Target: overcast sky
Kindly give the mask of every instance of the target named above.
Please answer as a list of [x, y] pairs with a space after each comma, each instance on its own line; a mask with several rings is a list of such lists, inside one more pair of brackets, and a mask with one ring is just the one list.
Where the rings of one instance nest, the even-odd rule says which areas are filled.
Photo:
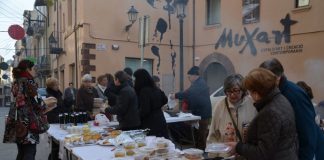
[[[13, 39], [9, 36], [7, 31], [10, 25], [17, 24], [21, 25], [22, 27], [23, 21], [23, 14], [24, 10], [31, 10], [33, 9], [34, 1], [36, 0], [0, 0], [0, 51], [0, 55], [5, 58], [5, 62], [6, 61], [10, 59], [14, 59], [12, 57], [15, 53], [14, 47], [15, 41], [14, 39]], [[2, 32], [2, 31], [6, 31], [7, 32]]]

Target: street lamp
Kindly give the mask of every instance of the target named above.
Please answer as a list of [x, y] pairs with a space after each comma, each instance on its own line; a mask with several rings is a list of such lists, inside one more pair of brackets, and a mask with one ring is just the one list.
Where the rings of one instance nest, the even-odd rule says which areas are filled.
[[50, 54], [59, 54], [63, 52], [63, 50], [64, 49], [57, 47], [58, 43], [56, 39], [53, 34], [53, 32], [52, 32], [48, 40], [50, 48]]
[[[135, 6], [131, 6], [131, 7], [127, 13], [128, 14], [128, 18], [131, 23], [132, 24], [130, 24], [126, 26], [125, 27], [125, 31], [128, 32], [130, 28], [131, 28], [133, 24], [137, 19], [138, 11], [133, 7]], [[129, 41], [129, 36], [128, 39]]]
[[[178, 20], [179, 18], [180, 30], [180, 50], [180, 78], [179, 76], [180, 84], [180, 91], [183, 91], [184, 86], [183, 81], [184, 81], [183, 74], [183, 66], [184, 68], [183, 59], [183, 20], [186, 16], [185, 11], [186, 6], [188, 2], [188, 0], [175, 0], [173, 5], [176, 9], [177, 15]], [[179, 104], [180, 110], [182, 106], [182, 99], [181, 101], [180, 99]]]
[[186, 7], [188, 0], [175, 0], [173, 6], [174, 4], [174, 6], [176, 9], [177, 14], [177, 18], [180, 20], [183, 20], [186, 16]]
[[135, 6], [131, 6], [131, 7], [127, 13], [128, 15], [129, 21], [133, 24], [137, 19], [138, 11], [133, 7]]
[[[140, 21], [140, 28], [139, 45], [141, 48], [141, 58], [140, 67], [143, 68], [144, 56], [144, 48], [147, 42], [146, 33], [147, 35], [146, 31], [148, 30], [148, 22], [149, 16], [144, 16], [144, 17], [139, 19]], [[125, 27], [125, 31], [128, 32], [130, 28], [137, 19], [137, 16], [139, 12], [133, 7], [135, 6], [131, 6], [131, 7], [127, 13], [128, 15], [129, 21], [132, 23]], [[128, 39], [129, 41], [129, 37], [128, 35]]]

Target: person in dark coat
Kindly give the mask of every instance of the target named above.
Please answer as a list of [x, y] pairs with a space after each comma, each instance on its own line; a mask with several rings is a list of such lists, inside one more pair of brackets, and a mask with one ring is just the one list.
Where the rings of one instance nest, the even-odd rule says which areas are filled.
[[46, 80], [46, 88], [47, 96], [45, 97], [55, 97], [57, 100], [57, 107], [52, 110], [51, 111], [47, 113], [47, 118], [49, 123], [59, 123], [59, 114], [62, 113], [66, 112], [68, 110], [64, 105], [62, 96], [63, 96], [61, 91], [59, 89], [59, 84], [57, 79], [51, 77]]
[[296, 124], [299, 141], [299, 157], [298, 155], [299, 160], [313, 160], [314, 157], [319, 160], [320, 159], [324, 159], [324, 136], [315, 121], [315, 112], [314, 107], [311, 101], [309, 96], [299, 87], [294, 83], [288, 80], [284, 74], [284, 69], [282, 65], [279, 60], [274, 58], [263, 62], [259, 67], [267, 69], [271, 71], [276, 75], [279, 80], [279, 88], [281, 92], [289, 101], [293, 107], [296, 119]]
[[263, 68], [257, 68], [248, 73], [243, 83], [244, 86], [248, 91], [254, 102], [254, 105], [258, 113], [248, 127], [248, 129], [245, 144], [241, 141], [228, 143], [228, 145], [233, 147], [232, 153], [237, 153], [249, 160], [298, 160], [298, 140], [296, 128], [294, 112], [292, 107], [288, 100], [282, 95], [276, 85], [277, 77], [270, 71]]
[[76, 100], [77, 90], [73, 87], [73, 83], [71, 81], [69, 84], [69, 88], [68, 86], [64, 91], [64, 96], [63, 101], [64, 99], [64, 105], [67, 106], [65, 107], [69, 109], [68, 112], [73, 112], [71, 111], [75, 108], [71, 107], [76, 104]]
[[199, 128], [197, 132], [197, 136], [194, 136], [198, 139], [196, 141], [197, 143], [197, 148], [201, 149], [205, 149], [206, 144], [206, 140], [208, 133], [208, 126], [209, 120], [211, 117], [211, 113], [212, 113], [210, 97], [209, 93], [209, 89], [206, 83], [202, 77], [200, 77], [200, 73], [199, 68], [200, 67], [194, 66], [186, 73], [188, 74], [188, 78], [191, 83], [191, 85], [187, 90], [170, 95], [172, 99], [178, 99], [183, 100], [183, 99], [187, 100], [188, 106], [188, 108], [194, 115], [201, 116], [201, 120], [199, 122]]
[[153, 79], [148, 72], [144, 69], [138, 69], [134, 74], [135, 80], [135, 84], [134, 86], [136, 94], [137, 94], [140, 113], [141, 123], [141, 128], [144, 129], [149, 128], [150, 130], [148, 134], [149, 135], [153, 135], [159, 137], [163, 137], [168, 138], [167, 125], [164, 115], [161, 108], [166, 104], [168, 100], [166, 96], [163, 91], [162, 91], [156, 86], [154, 81]]
[[[63, 96], [61, 91], [59, 89], [59, 84], [57, 79], [51, 77], [46, 80], [46, 90], [47, 94], [46, 97], [55, 97], [57, 100], [57, 107], [49, 112], [47, 114], [47, 118], [49, 123], [52, 124], [59, 123], [59, 114], [61, 113], [68, 112], [69, 110], [69, 109], [65, 107], [62, 96]], [[51, 152], [49, 155], [48, 159], [51, 160], [59, 160], [59, 144], [52, 141], [51, 144]]]
[[113, 106], [116, 105], [117, 93], [118, 95], [117, 91], [118, 93], [117, 87], [114, 83], [114, 79], [112, 75], [110, 74], [106, 74], [108, 80], [108, 84], [107, 88], [104, 93], [104, 94], [107, 98], [108, 100], [108, 104], [109, 106]]
[[95, 115], [93, 115], [94, 102], [94, 98], [98, 98], [99, 96], [96, 90], [92, 85], [92, 76], [89, 74], [85, 74], [82, 78], [82, 83], [80, 88], [77, 93], [76, 106], [76, 111], [81, 112], [87, 112], [89, 120], [94, 118]]
[[122, 71], [119, 71], [115, 73], [115, 78], [114, 82], [117, 88], [117, 100], [115, 105], [107, 107], [104, 111], [110, 114], [116, 114], [119, 125], [118, 129], [125, 130], [130, 130], [139, 129], [140, 127], [140, 119], [138, 107], [137, 97], [135, 92], [133, 88], [129, 86], [128, 82], [127, 84], [128, 77], [126, 73]]
[[133, 74], [133, 70], [131, 68], [128, 67], [124, 68], [123, 72], [124, 71], [128, 76], [128, 78], [127, 83], [130, 85], [128, 86], [134, 87], [133, 78], [132, 79]]

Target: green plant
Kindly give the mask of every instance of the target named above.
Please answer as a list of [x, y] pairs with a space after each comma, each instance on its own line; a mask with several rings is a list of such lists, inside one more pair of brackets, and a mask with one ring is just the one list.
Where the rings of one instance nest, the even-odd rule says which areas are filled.
[[52, 6], [54, 4], [53, 0], [45, 0], [47, 5], [48, 6]]

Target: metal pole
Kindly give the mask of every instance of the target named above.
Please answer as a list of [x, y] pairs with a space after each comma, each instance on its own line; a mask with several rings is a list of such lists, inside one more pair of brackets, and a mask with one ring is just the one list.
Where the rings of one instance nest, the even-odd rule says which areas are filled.
[[141, 52], [141, 59], [140, 68], [143, 68], [144, 56], [144, 49], [146, 41], [146, 21], [147, 17], [145, 15], [143, 18], [143, 23], [142, 27], [143, 27], [142, 31], [143, 31], [142, 35], [143, 35], [142, 41]]
[[[183, 75], [183, 66], [184, 68], [183, 64], [184, 66], [183, 61], [183, 19], [181, 18], [179, 19], [180, 29], [180, 76], [179, 81], [180, 79], [180, 91], [183, 92], [184, 85], [183, 83], [184, 81], [183, 78], [184, 80]], [[180, 100], [179, 103], [179, 108], [181, 112], [182, 110], [182, 100]]]
[[196, 32], [196, 11], [195, 7], [196, 3], [195, 0], [193, 0], [193, 42], [192, 49], [193, 47], [192, 62], [193, 66], [195, 66], [195, 55], [196, 47], [195, 49], [196, 41], [196, 34], [195, 36]]
[[75, 45], [74, 43], [75, 53], [75, 77], [76, 75], [75, 80], [75, 87], [77, 88], [79, 87], [78, 80], [78, 48], [77, 33], [77, 0], [75, 0], [75, 9], [74, 7], [75, 15], [74, 31]]

